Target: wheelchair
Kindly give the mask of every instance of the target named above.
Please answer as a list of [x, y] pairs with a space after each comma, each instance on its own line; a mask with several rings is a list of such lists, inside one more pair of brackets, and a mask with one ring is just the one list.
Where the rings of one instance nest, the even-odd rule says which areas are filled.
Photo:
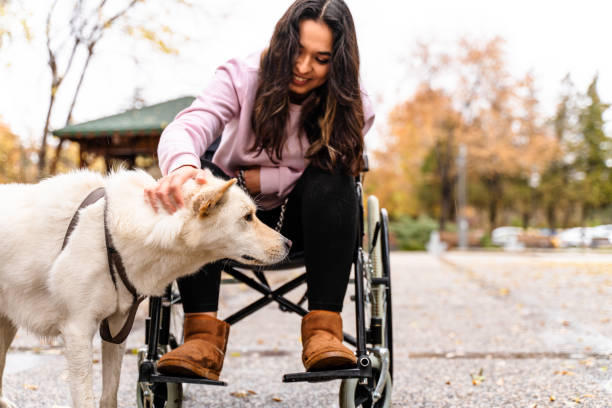
[[[362, 185], [363, 173], [356, 180], [356, 193], [360, 212], [358, 241], [355, 249], [352, 272], [355, 296], [350, 298], [355, 304], [356, 327], [355, 336], [344, 332], [344, 341], [356, 347], [357, 364], [353, 367], [335, 370], [292, 373], [283, 375], [283, 382], [320, 382], [340, 379], [339, 404], [340, 408], [387, 408], [391, 406], [393, 370], [393, 339], [388, 215], [386, 209], [380, 209], [377, 197], [369, 196], [367, 203], [367, 214], [364, 210]], [[182, 335], [182, 309], [180, 296], [175, 284], [167, 288], [164, 296], [150, 298], [149, 313], [145, 323], [145, 346], [138, 351], [138, 365], [139, 375], [136, 392], [137, 406], [141, 408], [180, 408], [182, 404], [182, 384], [197, 384], [219, 386], [226, 386], [226, 382], [197, 378], [165, 376], [156, 371], [156, 363], [164, 353], [179, 346]], [[306, 272], [273, 289], [264, 275], [266, 271], [289, 269], [304, 266], [303, 253], [290, 253], [288, 260], [278, 264], [262, 267], [244, 265], [231, 261], [224, 264], [223, 271], [237, 281], [262, 294], [261, 298], [245, 306], [225, 319], [228, 324], [233, 325], [272, 302], [276, 302], [282, 311], [295, 313], [302, 317], [309, 312], [302, 306], [306, 301], [306, 294], [296, 303], [286, 299], [286, 294], [306, 283]]]

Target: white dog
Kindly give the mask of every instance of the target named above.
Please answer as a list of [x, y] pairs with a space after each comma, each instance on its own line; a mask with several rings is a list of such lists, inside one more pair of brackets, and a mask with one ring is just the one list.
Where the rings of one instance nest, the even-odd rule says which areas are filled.
[[[128, 279], [140, 295], [160, 296], [173, 280], [194, 272], [202, 265], [219, 259], [230, 258], [244, 263], [259, 264], [280, 262], [287, 254], [290, 242], [255, 218], [255, 205], [245, 192], [233, 185], [235, 180], [225, 181], [206, 171], [206, 183], [201, 185], [190, 179], [183, 188], [185, 207], [171, 215], [162, 211], [155, 213], [144, 198], [144, 189], [156, 181], [142, 171], [121, 171], [106, 177], [86, 170], [51, 178], [34, 185], [14, 184], [0, 185], [0, 230], [4, 232], [0, 244], [0, 408], [14, 408], [2, 395], [2, 374], [7, 350], [19, 326], [42, 336], [63, 336], [68, 364], [71, 394], [75, 407], [94, 407], [92, 384], [92, 339], [101, 321], [107, 317], [112, 334], [116, 333], [123, 325], [133, 300], [131, 295], [118, 277], [116, 287], [109, 272], [104, 229], [104, 206], [108, 200], [108, 229], [115, 247], [122, 259]], [[100, 407], [116, 407], [121, 363], [125, 344], [102, 343], [103, 388]], [[101, 186], [105, 187], [106, 197], [80, 210], [78, 221], [65, 247], [61, 249], [69, 222], [82, 201], [93, 190]]]

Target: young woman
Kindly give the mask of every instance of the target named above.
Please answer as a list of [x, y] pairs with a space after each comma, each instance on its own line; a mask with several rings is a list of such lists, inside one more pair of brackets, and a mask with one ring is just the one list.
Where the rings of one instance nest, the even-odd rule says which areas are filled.
[[[220, 67], [212, 81], [190, 107], [182, 111], [163, 133], [158, 150], [160, 166], [164, 176], [155, 187], [144, 192], [155, 210], [160, 204], [171, 213], [183, 205], [180, 190], [185, 181], [192, 178], [202, 182], [200, 166], [204, 165], [220, 176], [238, 176], [261, 207], [256, 216], [272, 227], [276, 226], [283, 207], [285, 208], [281, 233], [293, 241], [293, 250], [304, 250], [307, 275], [309, 313], [302, 320], [303, 362], [307, 370], [332, 369], [356, 364], [355, 354], [343, 345], [341, 312], [357, 238], [358, 207], [355, 195], [354, 177], [362, 169], [363, 137], [375, 119], [368, 97], [361, 90], [359, 82], [359, 55], [354, 24], [349, 10], [343, 0], [296, 0], [277, 24], [268, 49], [245, 59], [233, 59]], [[230, 326], [217, 318], [221, 268], [217, 265], [207, 265], [196, 274], [179, 281], [185, 316], [183, 345], [163, 356], [158, 363], [158, 370], [165, 374], [195, 376], [218, 379], [222, 367]], [[221, 136], [220, 143], [210, 162], [200, 160], [208, 147]]]

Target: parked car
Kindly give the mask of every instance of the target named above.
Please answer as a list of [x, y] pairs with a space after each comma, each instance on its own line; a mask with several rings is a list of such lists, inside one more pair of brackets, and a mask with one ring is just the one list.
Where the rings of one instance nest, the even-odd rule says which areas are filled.
[[612, 224], [602, 225], [592, 227], [577, 227], [564, 230], [557, 235], [557, 239], [561, 247], [595, 247], [608, 246], [612, 244]]
[[519, 227], [507, 226], [502, 226], [494, 229], [491, 234], [491, 240], [494, 245], [503, 246], [510, 244], [512, 242], [517, 242], [519, 236], [523, 233], [523, 229]]
[[572, 247], [579, 247], [590, 246], [592, 241], [592, 235], [588, 228], [578, 227], [574, 227], [562, 231], [557, 234], [557, 238], [559, 246], [563, 248]]

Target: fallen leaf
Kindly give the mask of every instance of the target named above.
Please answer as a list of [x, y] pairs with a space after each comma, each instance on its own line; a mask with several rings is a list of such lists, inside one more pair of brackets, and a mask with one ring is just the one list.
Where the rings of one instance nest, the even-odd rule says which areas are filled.
[[247, 391], [249, 395], [254, 395], [258, 394], [256, 392], [252, 390], [249, 390]]
[[554, 372], [554, 374], [559, 375], [566, 375], [571, 376], [575, 375], [575, 373], [567, 370], [561, 370], [563, 371], [558, 371]]
[[231, 352], [230, 355], [232, 357], [240, 357], [241, 355], [241, 353], [239, 352], [233, 351], [235, 352]]
[[472, 379], [472, 384], [475, 386], [477, 386], [484, 382], [485, 378], [483, 374], [483, 369], [482, 367], [477, 375], [470, 373], [470, 375]]
[[563, 322], [562, 320], [562, 325], [566, 327], [569, 326], [570, 326], [570, 322], [565, 320]]
[[23, 385], [24, 389], [35, 391], [38, 390], [38, 386], [36, 385], [29, 384], [25, 384]]
[[101, 362], [100, 361], [99, 359], [94, 359], [92, 360], [93, 364], [97, 364]]
[[272, 397], [273, 401], [278, 402], [282, 402], [282, 399], [278, 397], [273, 397], [273, 399]]
[[571, 400], [576, 403], [580, 403], [583, 402], [579, 399], [581, 398], [575, 397], [571, 399]]
[[447, 385], [451, 385], [451, 381], [446, 381], [445, 384]]
[[505, 296], [509, 294], [510, 292], [510, 290], [506, 288], [501, 288], [499, 289], [499, 293], [501, 296]]
[[602, 372], [606, 372], [608, 369], [608, 367], [607, 366], [604, 366], [600, 367], [600, 369]]
[[586, 394], [581, 397], [586, 398], [593, 398], [596, 396], [592, 394]]
[[247, 391], [242, 391], [242, 390], [240, 391], [236, 391], [229, 394], [232, 396], [238, 398], [245, 398], [249, 395]]
[[551, 395], [550, 397], [549, 395], [549, 399], [552, 403], [553, 402], [557, 399], [555, 397]]

